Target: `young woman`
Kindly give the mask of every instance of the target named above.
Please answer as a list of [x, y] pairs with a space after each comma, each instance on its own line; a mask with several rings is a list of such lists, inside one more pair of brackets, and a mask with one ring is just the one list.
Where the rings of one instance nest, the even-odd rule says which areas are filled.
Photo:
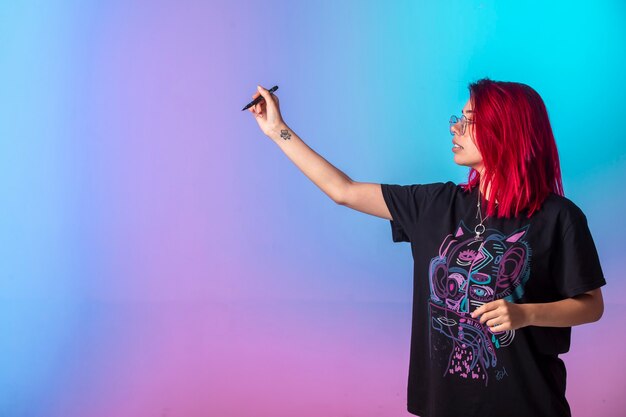
[[584, 212], [563, 195], [558, 153], [545, 106], [537, 92], [524, 84], [483, 79], [469, 85], [470, 96], [459, 117], [451, 116], [450, 123], [455, 163], [470, 167], [467, 183], [457, 185], [452, 182], [406, 185], [355, 182], [307, 146], [285, 123], [280, 114], [278, 97], [259, 86], [254, 98], [261, 94], [265, 100], [250, 109], [263, 132], [274, 141], [299, 169], [335, 202], [359, 211], [390, 220], [393, 242], [411, 242], [414, 265], [413, 310], [407, 400], [408, 412], [422, 417], [497, 416], [551, 417], [572, 416], [565, 396], [566, 368], [558, 355], [569, 350], [571, 326], [597, 321], [603, 315], [603, 301], [600, 287], [606, 283]]

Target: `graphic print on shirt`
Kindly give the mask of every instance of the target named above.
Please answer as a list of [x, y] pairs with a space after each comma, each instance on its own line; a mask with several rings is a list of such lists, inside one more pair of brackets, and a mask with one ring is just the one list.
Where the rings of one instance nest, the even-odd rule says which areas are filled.
[[[502, 299], [513, 302], [521, 298], [530, 274], [531, 249], [524, 239], [528, 232], [529, 224], [507, 235], [495, 229], [487, 229], [478, 241], [474, 233], [461, 221], [455, 232], [446, 236], [441, 244], [438, 256], [431, 259], [429, 270], [430, 292], [429, 306], [430, 334], [437, 332], [445, 336], [445, 348], [435, 346], [435, 355], [446, 355], [446, 359], [440, 356], [438, 363], [448, 363], [442, 376], [447, 377], [481, 380], [488, 386], [489, 374], [496, 375], [503, 364], [498, 365], [497, 352], [514, 342], [515, 330], [492, 332], [489, 328], [470, 316], [471, 312], [487, 302]], [[433, 345], [431, 341], [430, 350], [433, 359]]]

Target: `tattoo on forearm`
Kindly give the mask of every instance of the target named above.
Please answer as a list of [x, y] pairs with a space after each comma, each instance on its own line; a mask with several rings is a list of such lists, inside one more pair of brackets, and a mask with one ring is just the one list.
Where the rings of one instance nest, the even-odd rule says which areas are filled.
[[281, 129], [281, 133], [280, 137], [284, 139], [285, 140], [289, 140], [291, 137], [291, 135], [287, 129], [283, 129], [282, 131]]

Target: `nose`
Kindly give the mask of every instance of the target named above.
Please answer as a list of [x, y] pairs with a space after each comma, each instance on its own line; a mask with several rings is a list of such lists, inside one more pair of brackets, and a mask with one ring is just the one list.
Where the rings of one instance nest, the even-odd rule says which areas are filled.
[[450, 132], [452, 136], [456, 135], [458, 136], [462, 136], [460, 125], [461, 121], [460, 120], [455, 123], [450, 125]]

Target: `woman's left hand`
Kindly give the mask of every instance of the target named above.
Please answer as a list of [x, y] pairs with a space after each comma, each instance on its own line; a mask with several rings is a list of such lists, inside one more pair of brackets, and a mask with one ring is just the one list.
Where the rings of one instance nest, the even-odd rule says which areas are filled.
[[487, 326], [493, 332], [499, 332], [509, 330], [513, 330], [530, 325], [530, 319], [527, 308], [524, 304], [517, 304], [501, 299], [495, 301], [489, 302], [479, 307], [470, 314], [474, 318], [480, 316], [480, 323]]

